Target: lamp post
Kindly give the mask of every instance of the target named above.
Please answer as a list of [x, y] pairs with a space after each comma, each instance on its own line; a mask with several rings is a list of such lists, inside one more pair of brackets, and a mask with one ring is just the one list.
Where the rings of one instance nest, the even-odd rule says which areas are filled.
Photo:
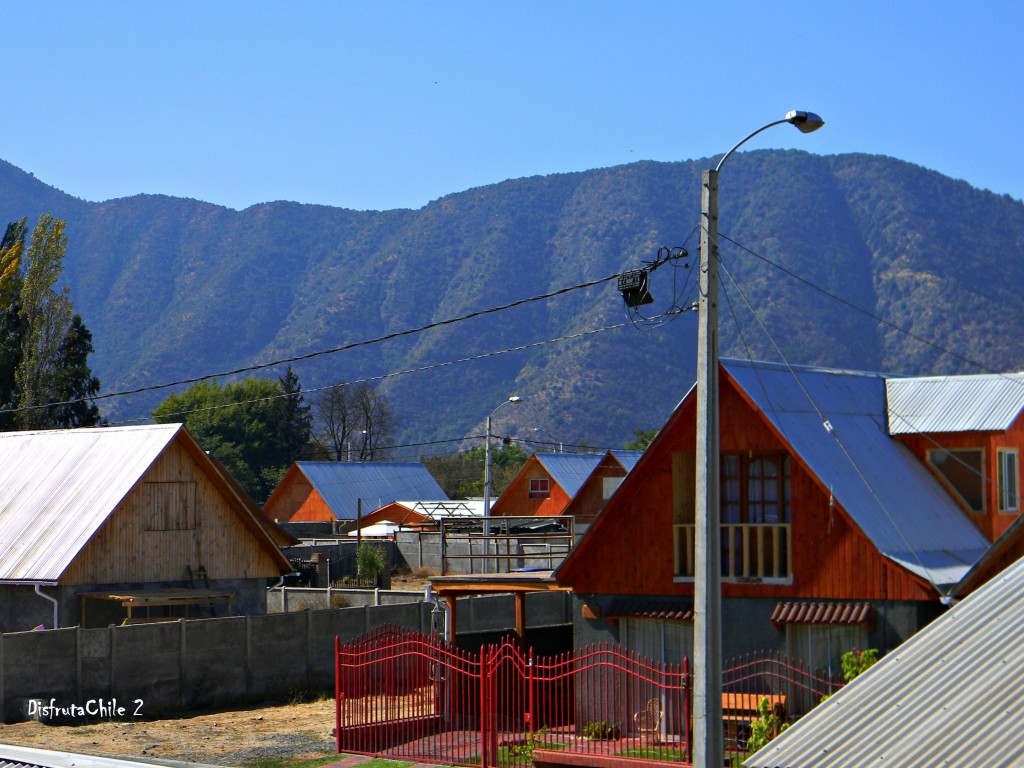
[[484, 518], [489, 517], [490, 513], [491, 479], [491, 428], [493, 415], [501, 408], [510, 403], [515, 404], [522, 402], [522, 397], [513, 395], [499, 405], [487, 416], [486, 423], [485, 460], [484, 493]]
[[693, 700], [694, 768], [720, 768], [724, 762], [721, 697], [722, 686], [721, 615], [721, 557], [719, 492], [718, 282], [718, 174], [725, 161], [743, 144], [758, 134], [776, 125], [790, 123], [806, 134], [824, 126], [824, 121], [814, 113], [792, 110], [782, 119], [771, 122], [750, 133], [723, 155], [714, 169], [703, 171], [701, 205], [700, 288], [698, 327], [695, 532], [696, 546], [694, 601], [694, 689]]

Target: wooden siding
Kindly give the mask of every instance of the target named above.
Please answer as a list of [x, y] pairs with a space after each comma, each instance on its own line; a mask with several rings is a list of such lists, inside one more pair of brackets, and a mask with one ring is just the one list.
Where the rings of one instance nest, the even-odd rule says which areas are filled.
[[[176, 441], [170, 444], [92, 538], [60, 580], [61, 585], [127, 584], [182, 581], [188, 579], [188, 569], [205, 568], [209, 579], [240, 579], [279, 576], [280, 568], [268, 551], [244, 523], [234, 500], [228, 500], [184, 448]], [[172, 489], [172, 506], [179, 511], [169, 519], [167, 499], [156, 491]], [[194, 526], [186, 512], [191, 506], [194, 510]], [[159, 500], [159, 510], [154, 510], [154, 500]], [[157, 529], [153, 521], [159, 521], [163, 529]]]
[[[673, 464], [691, 458], [695, 449], [695, 398], [691, 398], [677, 410], [656, 441], [626, 479], [625, 492], [616, 495], [558, 574], [558, 580], [581, 594], [693, 595], [693, 582], [675, 580], [673, 523], [685, 520], [688, 504], [673, 497], [688, 482], [672, 471]], [[789, 584], [748, 583], [723, 583], [723, 596], [788, 599], [885, 600], [934, 600], [936, 592], [926, 583], [885, 558], [809, 474], [795, 456], [791, 466], [792, 580]], [[725, 376], [721, 382], [720, 440], [722, 453], [749, 451], [786, 451], [784, 443]]]
[[1014, 449], [1018, 452], [1019, 470], [1024, 463], [1024, 426], [1019, 418], [1006, 432], [985, 433], [981, 432], [948, 433], [924, 435], [903, 435], [897, 436], [944, 486], [948, 487], [945, 481], [926, 460], [928, 452], [937, 449], [960, 449], [975, 448], [983, 450], [984, 494], [984, 514], [972, 513], [961, 503], [965, 514], [990, 541], [994, 541], [1007, 530], [1021, 512], [1012, 513], [998, 512], [998, 468], [997, 453], [999, 449]]
[[[571, 499], [561, 486], [555, 481], [536, 457], [531, 456], [523, 467], [492, 507], [491, 516], [560, 516]], [[545, 478], [549, 481], [549, 496], [545, 498], [530, 498], [530, 480]]]
[[604, 495], [604, 481], [608, 478], [624, 478], [627, 472], [616, 459], [610, 456], [606, 456], [563, 510], [561, 514], [572, 515], [578, 523], [588, 524], [593, 522], [604, 507], [607, 501]]
[[278, 488], [273, 493], [264, 508], [264, 514], [270, 519], [280, 523], [297, 522], [334, 522], [338, 518], [299, 469], [294, 464], [286, 474]]

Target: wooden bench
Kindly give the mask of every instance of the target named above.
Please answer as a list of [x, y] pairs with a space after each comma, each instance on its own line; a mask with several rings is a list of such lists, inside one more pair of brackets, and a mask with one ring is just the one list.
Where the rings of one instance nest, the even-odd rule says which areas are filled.
[[722, 693], [722, 712], [725, 729], [726, 744], [738, 748], [742, 746], [739, 741], [742, 727], [749, 731], [750, 722], [760, 717], [758, 706], [762, 699], [768, 699], [774, 713], [781, 723], [786, 721], [786, 696], [778, 694]]

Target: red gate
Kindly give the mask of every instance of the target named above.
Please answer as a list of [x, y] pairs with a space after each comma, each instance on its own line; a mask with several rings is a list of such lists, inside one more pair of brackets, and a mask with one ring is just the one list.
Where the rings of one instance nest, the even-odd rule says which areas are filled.
[[476, 655], [459, 651], [434, 638], [399, 628], [382, 628], [360, 640], [344, 645], [336, 641], [336, 734], [338, 751], [365, 753], [421, 761], [466, 765], [499, 766], [531, 765], [535, 750], [594, 753], [657, 760], [689, 760], [687, 675], [684, 666], [651, 662], [611, 645], [602, 644], [551, 657], [535, 658], [508, 641], [484, 648]]

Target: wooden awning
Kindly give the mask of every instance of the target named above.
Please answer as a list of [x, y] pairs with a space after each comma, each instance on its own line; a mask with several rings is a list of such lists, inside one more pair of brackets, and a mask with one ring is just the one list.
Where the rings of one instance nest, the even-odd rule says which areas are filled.
[[[103, 591], [77, 593], [82, 599], [81, 626], [86, 627], [86, 614], [87, 600], [100, 600], [120, 603], [126, 610], [127, 616], [122, 624], [147, 623], [188, 618], [189, 608], [193, 606], [207, 607], [219, 604], [226, 604], [226, 615], [231, 615], [231, 606], [235, 596], [234, 593], [208, 589], [155, 589], [151, 590], [120, 590], [111, 592]], [[142, 608], [184, 606], [184, 617], [148, 617], [133, 616], [133, 611]]]
[[550, 591], [569, 591], [569, 587], [561, 586], [555, 581], [550, 570], [492, 574], [462, 575], [451, 575], [434, 577], [430, 580], [432, 589], [440, 599], [445, 600], [449, 609], [451, 633], [450, 641], [454, 642], [456, 634], [456, 598], [488, 594], [512, 594], [515, 599], [515, 633], [521, 644], [525, 639], [525, 597], [528, 593]]

